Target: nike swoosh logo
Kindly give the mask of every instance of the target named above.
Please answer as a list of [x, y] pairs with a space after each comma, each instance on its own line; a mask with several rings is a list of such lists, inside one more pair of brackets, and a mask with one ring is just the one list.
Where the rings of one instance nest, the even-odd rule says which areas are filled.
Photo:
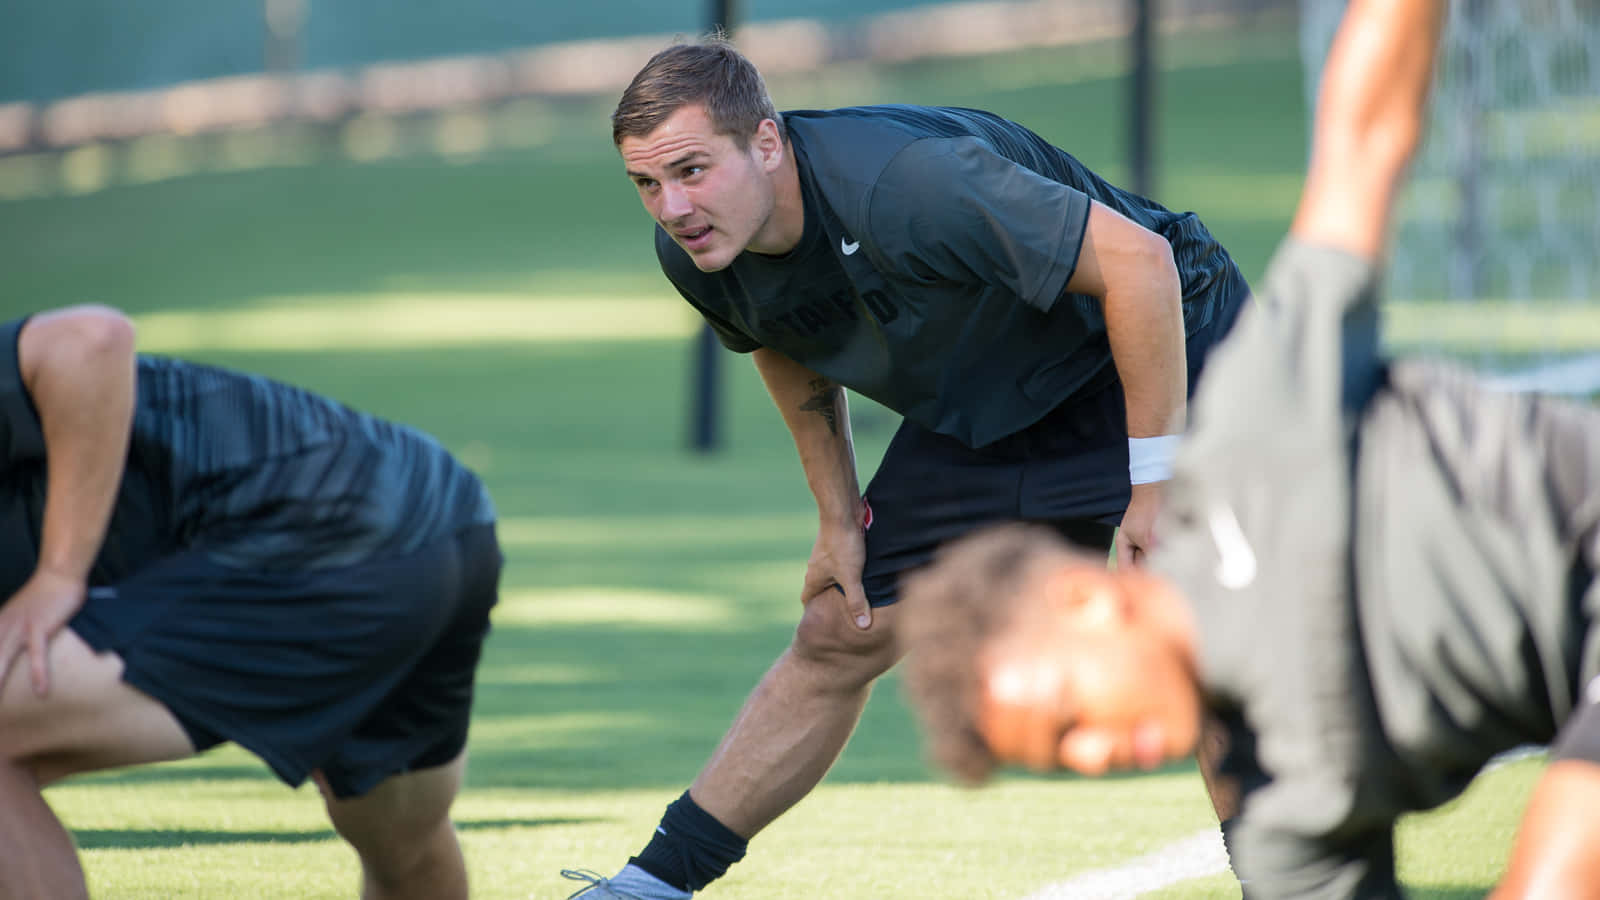
[[1234, 590], [1239, 590], [1249, 586], [1255, 580], [1258, 569], [1257, 559], [1251, 546], [1244, 534], [1231, 506], [1223, 505], [1211, 509], [1208, 515], [1208, 524], [1219, 553], [1219, 561], [1214, 573], [1219, 585]]
[[849, 256], [854, 254], [860, 247], [860, 242], [851, 242], [846, 238], [841, 238], [841, 250], [845, 256]]

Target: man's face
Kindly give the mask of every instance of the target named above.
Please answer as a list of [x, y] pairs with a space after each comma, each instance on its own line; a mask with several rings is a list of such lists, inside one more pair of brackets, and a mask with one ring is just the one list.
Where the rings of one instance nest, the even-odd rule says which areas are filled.
[[775, 196], [772, 178], [784, 149], [774, 124], [766, 120], [746, 148], [741, 149], [730, 135], [717, 133], [703, 107], [691, 104], [678, 110], [645, 137], [624, 137], [618, 149], [647, 211], [703, 272], [725, 269], [745, 249], [773, 253], [785, 252], [789, 247], [770, 247]]
[[1089, 775], [1136, 767], [1148, 769], [1193, 753], [1200, 731], [1200, 700], [1190, 659], [1181, 641], [1173, 639], [1187, 624], [1169, 617], [1187, 615], [1186, 608], [1162, 581], [1136, 571], [1112, 573], [1099, 566], [1078, 564], [1030, 580], [1027, 590], [1036, 592], [1011, 628], [986, 647], [980, 660], [979, 732], [997, 759], [1042, 771], [1064, 767]]

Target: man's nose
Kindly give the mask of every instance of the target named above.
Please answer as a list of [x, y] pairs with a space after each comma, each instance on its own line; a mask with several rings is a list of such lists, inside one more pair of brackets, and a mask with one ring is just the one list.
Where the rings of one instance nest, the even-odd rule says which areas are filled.
[[688, 193], [682, 186], [664, 183], [662, 191], [661, 217], [665, 220], [674, 220], [684, 218], [693, 212], [694, 206], [689, 198]]

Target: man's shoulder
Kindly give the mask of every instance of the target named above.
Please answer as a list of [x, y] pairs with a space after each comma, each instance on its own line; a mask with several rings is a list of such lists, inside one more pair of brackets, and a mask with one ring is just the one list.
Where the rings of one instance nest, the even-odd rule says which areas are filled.
[[829, 186], [871, 186], [890, 163], [908, 147], [925, 140], [969, 136], [975, 132], [954, 114], [963, 111], [944, 108], [902, 105], [882, 105], [823, 110], [798, 110], [785, 113], [785, 123], [798, 148], [801, 163], [826, 193]]
[[855, 107], [829, 110], [799, 110], [785, 113], [785, 125], [797, 150], [797, 162], [809, 172], [820, 186], [836, 182], [847, 184], [870, 184], [887, 163], [908, 144], [924, 136], [891, 113], [893, 107]]
[[877, 138], [901, 143], [923, 137], [951, 137], [980, 134], [993, 129], [1009, 130], [1022, 129], [1019, 125], [993, 113], [973, 108], [900, 104], [880, 104], [826, 109], [796, 109], [783, 112], [786, 128], [799, 131], [804, 136], [843, 134]]
[[808, 136], [836, 133], [883, 134], [899, 133], [912, 134], [925, 128], [925, 124], [939, 114], [940, 108], [902, 104], [879, 104], [823, 109], [806, 108], [786, 110], [782, 113], [786, 129], [797, 130]]
[[920, 209], [923, 201], [940, 196], [953, 180], [968, 176], [974, 146], [991, 146], [991, 136], [982, 129], [982, 122], [1008, 123], [985, 112], [957, 108], [887, 105], [826, 110], [804, 110], [786, 113], [786, 122], [796, 148], [797, 163], [821, 200], [838, 215], [851, 235], [868, 231], [869, 206], [897, 199]]

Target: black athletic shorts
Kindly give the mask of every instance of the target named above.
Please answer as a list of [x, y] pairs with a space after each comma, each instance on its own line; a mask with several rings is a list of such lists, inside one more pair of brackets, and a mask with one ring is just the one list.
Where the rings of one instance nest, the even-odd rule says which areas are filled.
[[[1122, 384], [1111, 367], [1096, 387], [1075, 394], [1032, 426], [978, 449], [906, 421], [897, 430], [864, 494], [870, 512], [863, 582], [871, 606], [894, 604], [900, 574], [929, 562], [939, 546], [984, 526], [1009, 521], [1031, 521], [1052, 525], [1068, 540], [1084, 548], [1109, 551], [1115, 530], [1130, 499], [1126, 418]], [[1219, 308], [1215, 316], [1186, 341], [1189, 390], [1191, 396], [1206, 356], [1231, 328], [1249, 293], [1241, 281], [1233, 291], [1233, 302]]]
[[359, 797], [388, 776], [447, 763], [465, 747], [477, 664], [497, 595], [502, 559], [492, 524], [471, 526], [408, 555], [309, 573], [251, 572], [220, 566], [197, 550], [166, 558], [109, 587], [91, 589], [86, 605], [69, 624], [96, 651], [116, 651], [126, 664], [124, 680], [169, 707], [200, 751], [230, 740], [259, 756], [285, 782], [295, 787], [320, 768], [338, 797]]

